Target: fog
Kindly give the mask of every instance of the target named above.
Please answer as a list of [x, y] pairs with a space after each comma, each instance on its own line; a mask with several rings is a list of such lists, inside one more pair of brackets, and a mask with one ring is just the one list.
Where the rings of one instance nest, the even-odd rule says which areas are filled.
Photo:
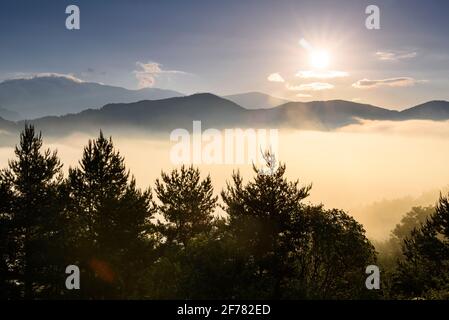
[[[287, 174], [289, 179], [299, 179], [302, 184], [313, 184], [311, 195], [307, 201], [314, 203], [322, 203], [328, 208], [340, 208], [346, 210], [364, 225], [370, 237], [377, 240], [385, 239], [391, 230], [411, 206], [434, 204], [437, 200], [439, 192], [449, 185], [449, 122], [417, 121], [394, 122], [388, 121], [364, 121], [359, 124], [348, 126], [332, 132], [312, 131], [280, 131], [278, 160], [287, 164]], [[114, 143], [125, 158], [127, 166], [141, 187], [152, 186], [162, 170], [169, 170], [175, 167], [170, 160], [170, 150], [176, 143], [169, 140], [169, 135], [164, 139], [136, 133], [113, 134]], [[68, 137], [58, 138], [44, 138], [48, 148], [57, 149], [66, 172], [69, 166], [76, 166], [82, 154], [82, 148], [92, 136], [84, 134], [76, 134]], [[246, 180], [253, 175], [251, 165], [199, 165], [203, 175], [210, 173], [218, 194], [230, 179], [233, 171], [239, 169]], [[0, 165], [2, 169], [13, 156], [13, 148], [0, 148]]]

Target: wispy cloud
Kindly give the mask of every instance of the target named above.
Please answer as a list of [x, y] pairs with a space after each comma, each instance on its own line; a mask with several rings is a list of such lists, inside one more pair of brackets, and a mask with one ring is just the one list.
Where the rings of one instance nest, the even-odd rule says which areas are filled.
[[411, 51], [413, 52], [399, 51], [379, 51], [375, 53], [379, 60], [386, 61], [397, 61], [405, 59], [409, 59], [413, 58], [417, 56], [417, 52]]
[[329, 79], [347, 77], [349, 74], [346, 72], [342, 71], [322, 70], [311, 70], [307, 71], [299, 71], [296, 73], [296, 77], [298, 77], [308, 79]]
[[84, 81], [78, 78], [73, 74], [67, 74], [48, 72], [36, 73], [18, 72], [13, 74], [9, 78], [8, 76], [8, 80], [23, 79], [47, 78], [63, 78], [79, 83], [83, 83]]
[[309, 94], [298, 93], [296, 96], [296, 97], [301, 98], [310, 98], [313, 96]]
[[154, 62], [143, 63], [141, 62], [137, 62], [136, 65], [139, 68], [133, 72], [139, 82], [138, 86], [140, 89], [145, 88], [149, 88], [154, 86], [156, 82], [156, 78], [164, 74], [185, 74], [185, 72], [174, 70], [163, 70], [161, 64]]
[[318, 82], [314, 82], [312, 83], [297, 85], [292, 85], [288, 84], [287, 83], [286, 88], [291, 91], [319, 91], [333, 89], [334, 85], [327, 83]]
[[273, 73], [268, 76], [267, 80], [271, 82], [277, 82], [281, 83], [285, 82], [284, 78], [278, 73]]
[[301, 38], [299, 42], [299, 45], [303, 48], [308, 51], [312, 51], [313, 49], [313, 47], [311, 45], [306, 39], [302, 38]]
[[349, 125], [336, 130], [342, 132], [367, 133], [377, 133], [382, 132], [382, 134], [393, 134], [404, 135], [408, 137], [413, 136], [417, 136], [421, 137], [426, 136], [431, 136], [434, 138], [440, 137], [441, 138], [446, 139], [449, 134], [449, 121], [412, 120], [400, 121], [370, 120], [359, 119], [357, 123]]
[[409, 77], [398, 77], [396, 78], [392, 78], [376, 80], [364, 79], [358, 81], [352, 85], [354, 88], [363, 89], [367, 89], [380, 87], [384, 86], [391, 87], [405, 87], [412, 86], [420, 82], [425, 82], [425, 80], [417, 80], [413, 78]]

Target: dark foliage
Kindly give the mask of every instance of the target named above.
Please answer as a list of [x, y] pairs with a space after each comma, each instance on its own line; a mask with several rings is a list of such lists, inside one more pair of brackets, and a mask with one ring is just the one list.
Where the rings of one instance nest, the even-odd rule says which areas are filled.
[[449, 299], [449, 201], [448, 197], [440, 197], [439, 203], [436, 207], [435, 212], [420, 226], [414, 229], [409, 236], [404, 241], [402, 251], [404, 258], [399, 261], [397, 271], [395, 275], [395, 288], [399, 295], [406, 298], [424, 298]]
[[[365, 288], [366, 266], [376, 263], [376, 253], [362, 226], [344, 211], [306, 203], [311, 187], [286, 179], [286, 166], [267, 161], [268, 170], [260, 171], [255, 168], [255, 178], [247, 183], [237, 172], [221, 195], [222, 202], [215, 196], [210, 176], [202, 179], [199, 169], [185, 166], [163, 174], [155, 183], [155, 200], [150, 189], [140, 190], [126, 168], [124, 158], [115, 150], [111, 139], [106, 139], [101, 132], [96, 140], [88, 142], [78, 167], [70, 168], [66, 180], [61, 173], [62, 166], [56, 154], [44, 149], [41, 135], [36, 133], [32, 126], [26, 126], [15, 151], [16, 157], [0, 174], [0, 294], [2, 299], [270, 299], [361, 299], [386, 297], [415, 298], [447, 298], [449, 274], [449, 203], [447, 198], [441, 198], [436, 210], [424, 224], [415, 228], [432, 209], [414, 209], [393, 232], [396, 247], [404, 242], [402, 254], [394, 254], [399, 260], [386, 266], [385, 274], [394, 274], [394, 285], [388, 286], [388, 291], [372, 292]], [[65, 285], [67, 265], [77, 265], [81, 272], [81, 290], [68, 290]]]

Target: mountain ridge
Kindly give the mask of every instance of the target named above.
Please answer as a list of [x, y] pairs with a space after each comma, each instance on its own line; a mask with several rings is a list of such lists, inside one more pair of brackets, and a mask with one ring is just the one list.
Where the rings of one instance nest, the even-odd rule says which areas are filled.
[[274, 108], [286, 103], [291, 102], [290, 100], [277, 97], [261, 92], [256, 91], [248, 92], [230, 95], [223, 96], [223, 98], [227, 99], [236, 103], [247, 109], [251, 110], [256, 109], [267, 109]]
[[183, 96], [183, 94], [175, 91], [156, 88], [147, 88], [136, 90], [131, 90], [120, 87], [101, 84], [93, 82], [84, 82], [62, 76], [44, 76], [40, 77], [36, 77], [6, 80], [0, 83], [0, 106], [8, 111], [17, 113], [19, 116], [19, 120], [28, 119], [33, 119], [50, 115], [63, 115], [71, 113], [77, 113], [89, 108], [99, 108], [109, 103], [116, 102], [128, 103], [140, 100], [148, 100], [163, 99], [176, 96]]
[[[224, 98], [210, 93], [198, 93], [189, 96], [175, 97], [156, 100], [145, 100], [129, 103], [113, 103], [107, 104], [98, 109], [87, 109], [82, 112], [58, 116], [47, 116], [28, 121], [8, 121], [0, 118], [0, 129], [9, 131], [13, 130], [18, 131], [22, 129], [25, 123], [32, 123], [45, 134], [56, 135], [64, 135], [76, 132], [88, 132], [95, 133], [100, 129], [108, 129], [113, 130], [124, 129], [141, 130], [154, 133], [169, 132], [177, 128], [192, 129], [192, 121], [198, 120], [202, 122], [203, 129], [212, 128], [222, 129], [229, 128], [277, 128], [327, 130], [333, 130], [351, 124], [358, 123], [361, 119], [399, 121], [416, 119], [429, 120], [449, 120], [449, 101], [431, 101], [400, 111], [392, 110], [371, 105], [341, 100], [302, 102], [289, 102], [275, 108], [250, 110]], [[437, 115], [427, 114], [426, 109], [430, 112], [438, 111]]]

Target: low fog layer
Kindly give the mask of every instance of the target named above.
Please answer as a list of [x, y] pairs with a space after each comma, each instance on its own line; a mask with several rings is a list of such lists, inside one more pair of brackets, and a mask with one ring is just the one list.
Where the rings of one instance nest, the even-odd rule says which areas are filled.
[[[313, 189], [308, 201], [347, 210], [360, 222], [364, 224], [369, 236], [378, 240], [386, 238], [391, 230], [403, 214], [413, 206], [434, 204], [437, 200], [439, 192], [449, 185], [449, 122], [416, 121], [393, 122], [389, 121], [365, 121], [355, 125], [351, 125], [334, 132], [302, 131], [279, 131], [279, 159], [287, 165], [287, 174], [290, 179], [299, 179], [302, 184], [313, 183]], [[105, 132], [106, 135], [112, 134], [116, 146], [125, 158], [128, 167], [141, 187], [152, 186], [162, 170], [169, 170], [175, 167], [170, 160], [170, 149], [176, 142], [170, 142], [168, 134], [166, 139], [132, 133], [117, 133]], [[95, 137], [79, 133], [66, 138], [57, 139], [44, 137], [48, 147], [57, 150], [67, 172], [68, 166], [76, 166], [82, 154], [82, 149], [89, 139]], [[199, 165], [203, 175], [210, 173], [214, 182], [217, 195], [230, 179], [233, 171], [239, 169], [247, 180], [253, 175], [251, 165]], [[0, 149], [0, 167], [5, 167], [8, 161], [13, 155], [13, 149], [4, 147]]]

